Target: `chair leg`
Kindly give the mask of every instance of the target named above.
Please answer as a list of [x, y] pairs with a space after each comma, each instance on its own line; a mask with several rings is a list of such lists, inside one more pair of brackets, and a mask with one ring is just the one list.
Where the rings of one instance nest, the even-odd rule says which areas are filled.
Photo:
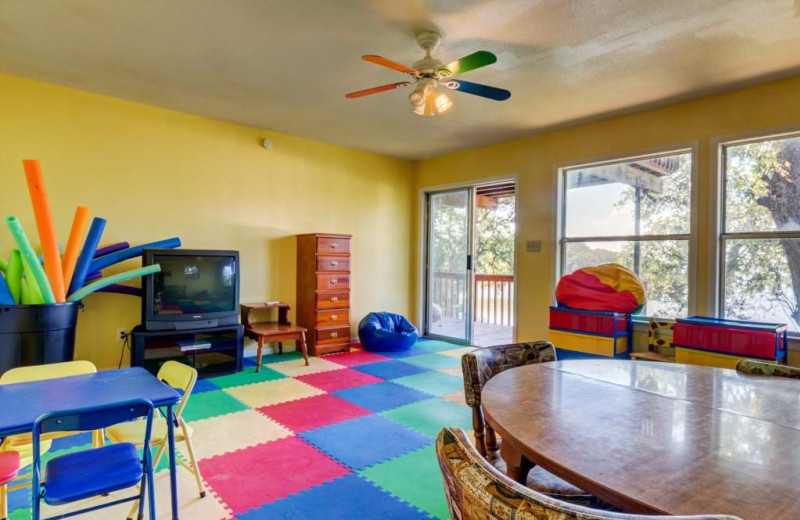
[[485, 426], [486, 435], [485, 440], [487, 451], [497, 451], [498, 447], [496, 434], [493, 428], [487, 423]]
[[264, 341], [262, 336], [259, 336], [258, 340], [257, 357], [257, 361], [256, 372], [260, 372], [263, 352]]
[[[139, 500], [134, 502], [134, 506], [137, 512], [136, 520], [143, 520], [144, 516], [144, 511], [145, 495], [148, 490], [148, 482], [147, 470], [145, 470], [145, 474], [141, 480]], [[132, 513], [129, 515], [132, 516]]]
[[309, 362], [307, 348], [305, 332], [301, 332], [300, 335], [299, 345], [303, 355], [305, 361], [305, 365], [308, 366]]
[[197, 461], [194, 452], [190, 437], [188, 434], [185, 424], [181, 418], [181, 426], [190, 461], [192, 467], [192, 471], [195, 477], [201, 499], [205, 497], [205, 490]]
[[3, 484], [0, 488], [0, 519], [7, 520], [8, 515], [7, 498], [7, 486]]
[[484, 437], [484, 422], [482, 412], [479, 407], [474, 407], [472, 416], [473, 422], [473, 427], [477, 450], [481, 456], [485, 457], [487, 453]]

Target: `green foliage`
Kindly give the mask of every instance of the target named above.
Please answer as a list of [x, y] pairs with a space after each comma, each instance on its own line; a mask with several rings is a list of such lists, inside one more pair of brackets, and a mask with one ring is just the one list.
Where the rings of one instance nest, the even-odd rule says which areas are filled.
[[515, 197], [503, 197], [497, 199], [497, 207], [493, 209], [476, 207], [476, 267], [475, 272], [481, 274], [513, 274], [515, 223]]

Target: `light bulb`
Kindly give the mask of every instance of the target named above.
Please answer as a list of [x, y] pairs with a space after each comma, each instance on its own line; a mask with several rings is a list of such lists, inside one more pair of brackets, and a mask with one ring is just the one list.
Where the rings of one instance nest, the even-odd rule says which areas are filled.
[[452, 101], [447, 93], [439, 87], [438, 81], [431, 78], [426, 78], [419, 81], [413, 92], [409, 96], [412, 111], [418, 115], [431, 116], [447, 111], [452, 105]]

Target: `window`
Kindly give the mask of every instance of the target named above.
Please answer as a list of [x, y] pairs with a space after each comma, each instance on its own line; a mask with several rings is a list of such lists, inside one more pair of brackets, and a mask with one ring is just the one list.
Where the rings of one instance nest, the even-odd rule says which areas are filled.
[[605, 164], [562, 169], [561, 228], [560, 232], [561, 274], [568, 274], [578, 268], [612, 262], [622, 264], [639, 275], [646, 285], [648, 300], [644, 313], [648, 315], [679, 316], [687, 314], [689, 305], [689, 243], [691, 235], [691, 185], [692, 155], [689, 150], [661, 155], [626, 159]]
[[722, 221], [720, 234], [721, 284], [720, 302], [723, 316], [730, 318], [770, 322], [787, 323], [792, 331], [798, 331], [800, 291], [800, 135], [722, 145], [723, 185]]

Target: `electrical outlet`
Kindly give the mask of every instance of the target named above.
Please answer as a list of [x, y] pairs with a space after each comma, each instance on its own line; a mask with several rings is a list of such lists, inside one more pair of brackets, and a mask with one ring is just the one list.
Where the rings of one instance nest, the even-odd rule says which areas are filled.
[[542, 243], [541, 240], [527, 240], [526, 243], [526, 252], [532, 252], [536, 253], [541, 252]]
[[127, 331], [124, 329], [118, 329], [117, 334], [117, 340], [120, 342], [124, 342], [127, 336]]

